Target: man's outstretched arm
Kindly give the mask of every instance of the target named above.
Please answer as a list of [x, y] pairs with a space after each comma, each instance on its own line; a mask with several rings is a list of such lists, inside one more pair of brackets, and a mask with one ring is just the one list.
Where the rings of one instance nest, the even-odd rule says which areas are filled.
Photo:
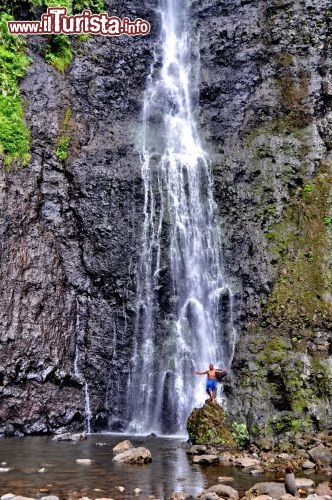
[[221, 370], [217, 369], [215, 371], [218, 373], [222, 373], [220, 374], [224, 373], [227, 373], [227, 369], [223, 369]]
[[207, 371], [202, 372], [196, 371], [193, 373], [196, 374], [202, 375], [207, 374]]

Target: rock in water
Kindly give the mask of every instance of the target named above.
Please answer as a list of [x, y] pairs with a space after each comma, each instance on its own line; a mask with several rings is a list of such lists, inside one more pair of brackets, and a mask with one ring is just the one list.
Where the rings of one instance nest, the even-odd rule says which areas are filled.
[[85, 432], [81, 432], [83, 433], [66, 433], [55, 435], [52, 439], [52, 441], [70, 441], [79, 442], [84, 440], [87, 439], [87, 436]]
[[219, 445], [236, 446], [231, 432], [226, 425], [224, 419], [224, 410], [217, 404], [213, 404], [207, 401], [202, 408], [195, 408], [190, 415], [187, 424], [187, 428], [189, 437], [193, 444], [202, 444]]
[[193, 463], [208, 464], [219, 463], [219, 457], [215, 455], [197, 455], [193, 457]]
[[253, 467], [260, 466], [260, 460], [246, 457], [240, 457], [236, 459], [235, 460], [235, 465], [236, 467], [247, 468], [251, 468]]
[[133, 447], [132, 443], [128, 440], [123, 440], [125, 441], [122, 441], [115, 446], [112, 451], [116, 454], [121, 453], [128, 450], [133, 448]]
[[130, 464], [142, 464], [146, 463], [151, 462], [152, 458], [149, 450], [143, 447], [139, 447], [137, 448], [133, 448], [118, 454], [113, 458], [114, 462]]
[[226, 485], [221, 484], [217, 484], [212, 486], [206, 490], [206, 494], [211, 492], [215, 493], [220, 497], [224, 499], [231, 500], [237, 500], [239, 499], [239, 495], [238, 491], [231, 487]]
[[274, 499], [278, 499], [286, 493], [284, 484], [275, 482], [261, 482], [255, 484], [252, 488], [245, 493], [246, 498], [250, 498], [255, 497], [263, 495], [268, 495]]

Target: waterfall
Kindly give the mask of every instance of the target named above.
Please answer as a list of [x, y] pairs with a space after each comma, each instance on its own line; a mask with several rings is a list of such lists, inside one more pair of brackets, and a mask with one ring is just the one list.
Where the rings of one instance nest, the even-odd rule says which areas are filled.
[[80, 368], [80, 351], [79, 344], [83, 343], [82, 335], [84, 335], [83, 329], [81, 328], [80, 319], [80, 305], [78, 300], [76, 297], [76, 344], [75, 348], [74, 369], [74, 373], [78, 380], [82, 383], [84, 383], [84, 389], [85, 411], [85, 429], [87, 433], [91, 433], [91, 422], [92, 414], [90, 406], [90, 400], [89, 389], [88, 384]]
[[126, 414], [123, 418], [129, 432], [142, 433], [185, 434], [187, 416], [194, 406], [202, 404], [206, 398], [205, 378], [194, 375], [194, 370], [206, 370], [210, 361], [217, 367], [229, 366], [233, 353], [235, 337], [232, 316], [232, 294], [224, 278], [221, 263], [221, 236], [216, 215], [211, 172], [207, 155], [201, 145], [193, 116], [191, 96], [194, 90], [190, 83], [195, 80], [191, 63], [191, 50], [187, 23], [188, 17], [185, 0], [165, 0], [161, 3], [162, 33], [162, 66], [157, 56], [149, 78], [144, 100], [141, 151], [144, 192], [144, 216], [141, 255], [137, 279], [137, 311], [131, 365], [126, 388]]

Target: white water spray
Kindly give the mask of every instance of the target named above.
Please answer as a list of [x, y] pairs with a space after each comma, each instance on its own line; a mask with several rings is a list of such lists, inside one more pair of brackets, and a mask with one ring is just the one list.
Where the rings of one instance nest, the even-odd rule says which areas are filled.
[[87, 433], [91, 433], [91, 421], [92, 415], [90, 405], [90, 401], [89, 388], [84, 376], [79, 366], [80, 362], [80, 355], [79, 344], [81, 341], [82, 331], [80, 323], [80, 307], [79, 302], [76, 298], [76, 344], [75, 348], [74, 369], [74, 374], [84, 385], [85, 412], [85, 424]]

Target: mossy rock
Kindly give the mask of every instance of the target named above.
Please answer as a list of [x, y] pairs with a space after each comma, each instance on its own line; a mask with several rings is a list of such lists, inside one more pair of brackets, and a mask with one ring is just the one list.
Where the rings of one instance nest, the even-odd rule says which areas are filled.
[[230, 447], [236, 446], [231, 432], [225, 422], [225, 415], [223, 409], [217, 404], [213, 404], [207, 401], [202, 408], [195, 408], [189, 417], [187, 424], [187, 428], [190, 440], [195, 444], [224, 445]]

